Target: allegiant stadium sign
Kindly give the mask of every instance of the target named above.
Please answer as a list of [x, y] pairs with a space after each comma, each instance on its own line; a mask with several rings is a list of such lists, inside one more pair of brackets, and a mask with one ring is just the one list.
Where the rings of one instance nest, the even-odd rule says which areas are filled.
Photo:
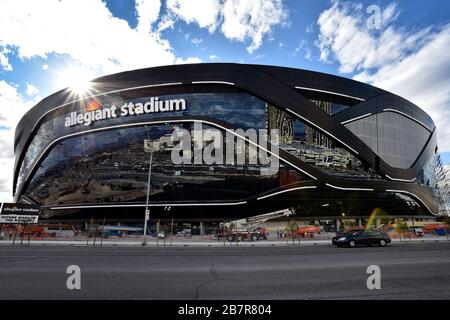
[[85, 107], [86, 111], [82, 113], [74, 112], [70, 113], [65, 119], [65, 127], [71, 127], [81, 125], [89, 126], [97, 121], [112, 119], [119, 117], [136, 116], [145, 114], [156, 113], [180, 111], [186, 110], [186, 103], [185, 99], [159, 100], [159, 97], [151, 97], [148, 101], [143, 103], [139, 102], [139, 103], [128, 102], [121, 106], [120, 108], [114, 105], [110, 107], [104, 107], [96, 100], [90, 103]]

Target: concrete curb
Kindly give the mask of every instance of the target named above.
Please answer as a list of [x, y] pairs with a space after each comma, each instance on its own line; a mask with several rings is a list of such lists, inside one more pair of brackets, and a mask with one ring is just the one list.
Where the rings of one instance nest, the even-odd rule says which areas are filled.
[[[215, 242], [197, 241], [173, 241], [171, 245], [169, 240], [164, 244], [161, 240], [158, 245], [154, 239], [147, 242], [147, 247], [221, 247], [225, 248], [244, 247], [264, 247], [277, 246], [281, 247], [304, 246], [332, 245], [331, 240], [312, 240], [297, 242], [294, 244], [283, 241], [271, 241], [249, 242], [240, 242], [239, 244], [227, 242], [225, 246], [223, 242], [213, 241]], [[85, 241], [55, 241], [35, 240], [28, 244], [28, 241], [24, 241], [22, 246], [64, 246], [68, 247], [73, 246], [79, 247], [94, 246], [91, 240], [87, 246]], [[413, 244], [422, 243], [428, 243], [432, 242], [436, 243], [449, 242], [446, 238], [427, 238], [425, 239], [415, 239], [404, 241], [397, 239], [392, 240], [393, 243]], [[102, 246], [108, 246], [112, 247], [116, 246], [131, 247], [142, 247], [142, 243], [138, 241], [103, 241]], [[12, 246], [12, 240], [0, 240], [0, 246]], [[16, 241], [14, 246], [21, 246], [20, 241]], [[96, 242], [95, 246], [100, 246], [100, 242]]]
[[[157, 245], [156, 241], [149, 241], [146, 246], [149, 247], [219, 247], [227, 248], [242, 247], [259, 247], [282, 246], [299, 246], [298, 242], [288, 244], [285, 242], [266, 242], [268, 241], [260, 242], [240, 242], [239, 244], [227, 242], [225, 246], [223, 242], [177, 242], [173, 241], [172, 245], [167, 241], [165, 245], [161, 242]], [[23, 246], [74, 246], [79, 247], [94, 246], [91, 241], [87, 246], [85, 241], [32, 241], [29, 245], [27, 241], [23, 241]], [[139, 247], [143, 246], [141, 242], [112, 242], [104, 241], [101, 246], [108, 246]], [[322, 241], [315, 241], [301, 242], [300, 246], [327, 245], [331, 245], [331, 241], [324, 240]], [[12, 241], [0, 241], [0, 246], [12, 246]], [[16, 241], [15, 246], [20, 246], [20, 241]], [[100, 246], [100, 242], [96, 242], [95, 246]]]

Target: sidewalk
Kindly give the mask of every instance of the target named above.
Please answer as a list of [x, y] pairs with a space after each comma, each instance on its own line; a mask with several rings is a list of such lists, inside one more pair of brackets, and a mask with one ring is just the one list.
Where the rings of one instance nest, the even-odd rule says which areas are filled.
[[[296, 240], [295, 243], [280, 240], [272, 241], [274, 240], [251, 242], [233, 242], [213, 241], [215, 240], [205, 241], [193, 241], [165, 240], [167, 241], [159, 240], [157, 244], [156, 239], [149, 239], [147, 242], [147, 246], [152, 247], [160, 246], [185, 247], [256, 247], [279, 246], [297, 246], [332, 245], [331, 240], [301, 240], [300, 243]], [[86, 246], [86, 240], [32, 240], [30, 243], [31, 246]], [[406, 240], [393, 239], [392, 243], [415, 243], [438, 242], [448, 242], [447, 237], [426, 237], [426, 238]], [[142, 246], [142, 242], [137, 240], [133, 241], [119, 240], [104, 240], [102, 243], [103, 246], [131, 246], [138, 247]], [[13, 240], [0, 240], [0, 245], [5, 246], [12, 246]], [[20, 239], [15, 241], [15, 246], [20, 246]], [[28, 246], [28, 241], [24, 239], [23, 244]], [[87, 246], [93, 246], [93, 241], [91, 240]], [[100, 247], [100, 242], [98, 239], [95, 245]]]

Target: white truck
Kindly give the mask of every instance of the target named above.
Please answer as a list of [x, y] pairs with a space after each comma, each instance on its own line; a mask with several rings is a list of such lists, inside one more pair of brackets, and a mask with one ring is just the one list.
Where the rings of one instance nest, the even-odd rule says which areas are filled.
[[217, 235], [217, 237], [219, 240], [224, 238], [231, 242], [234, 241], [251, 241], [266, 240], [267, 238], [266, 233], [259, 227], [264, 223], [270, 220], [282, 217], [288, 217], [295, 214], [295, 210], [291, 208], [251, 217], [232, 221], [220, 224], [221, 230]]

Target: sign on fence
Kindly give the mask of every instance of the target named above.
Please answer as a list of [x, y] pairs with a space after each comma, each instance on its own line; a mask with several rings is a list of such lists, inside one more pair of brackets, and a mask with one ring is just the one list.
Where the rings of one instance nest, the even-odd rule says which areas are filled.
[[41, 211], [40, 206], [34, 205], [23, 204], [7, 203], [3, 203], [1, 206], [0, 219], [0, 224], [37, 224], [38, 220]]

